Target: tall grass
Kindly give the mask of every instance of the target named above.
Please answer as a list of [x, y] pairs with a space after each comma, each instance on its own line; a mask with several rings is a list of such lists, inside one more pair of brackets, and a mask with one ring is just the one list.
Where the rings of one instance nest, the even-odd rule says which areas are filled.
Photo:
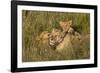
[[75, 40], [77, 41], [72, 41], [73, 45], [73, 46], [64, 52], [63, 53], [59, 52], [56, 51], [51, 49], [52, 48], [49, 48], [44, 45], [44, 46], [39, 44], [39, 43], [36, 39], [36, 37], [40, 35], [43, 31], [46, 31], [51, 32], [53, 28], [61, 29], [60, 25], [59, 27], [59, 22], [62, 21], [72, 20], [73, 22], [73, 26], [76, 31], [80, 32], [80, 34], [88, 34], [90, 31], [90, 14], [86, 13], [76, 13], [64, 12], [66, 13], [62, 12], [56, 12], [40, 11], [31, 11], [23, 10], [22, 13], [22, 61], [24, 62], [41, 61], [45, 61], [60, 60], [64, 60], [81, 59], [85, 59], [89, 58], [90, 54], [90, 47], [89, 43], [90, 44], [89, 40], [84, 40], [84, 42], [77, 44], [79, 43], [75, 43], [79, 41]]

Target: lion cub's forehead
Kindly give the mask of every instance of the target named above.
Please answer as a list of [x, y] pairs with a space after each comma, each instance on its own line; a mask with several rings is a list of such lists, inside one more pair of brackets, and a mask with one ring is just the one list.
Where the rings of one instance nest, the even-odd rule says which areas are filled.
[[41, 33], [40, 36], [41, 38], [46, 37], [48, 37], [49, 33], [48, 31], [45, 31]]
[[70, 21], [61, 21], [59, 22], [61, 26], [62, 25], [69, 25], [67, 24], [71, 25], [72, 24], [72, 20], [68, 20]]
[[55, 29], [53, 29], [51, 33], [54, 34], [60, 34], [61, 32], [61, 30]]
[[68, 24], [68, 22], [62, 22], [61, 20], [60, 24], [63, 25]]

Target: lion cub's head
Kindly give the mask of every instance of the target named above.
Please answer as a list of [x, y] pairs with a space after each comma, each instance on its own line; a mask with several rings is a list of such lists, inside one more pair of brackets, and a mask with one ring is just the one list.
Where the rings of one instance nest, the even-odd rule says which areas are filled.
[[49, 36], [49, 42], [50, 46], [55, 46], [55, 47], [61, 42], [63, 38], [63, 34], [60, 30], [56, 29], [53, 29]]
[[70, 20], [65, 22], [61, 21], [59, 23], [63, 31], [64, 32], [68, 32], [68, 31], [72, 24], [72, 20]]
[[37, 40], [41, 42], [43, 44], [47, 44], [48, 43], [49, 35], [50, 33], [47, 31], [43, 31], [37, 38]]

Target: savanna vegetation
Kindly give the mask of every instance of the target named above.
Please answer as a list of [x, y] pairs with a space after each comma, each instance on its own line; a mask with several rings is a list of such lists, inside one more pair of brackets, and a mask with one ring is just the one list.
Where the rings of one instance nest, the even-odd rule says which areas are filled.
[[[89, 59], [90, 57], [90, 42], [89, 38], [85, 38], [84, 37], [88, 35], [89, 35], [90, 31], [90, 14], [86, 13], [76, 13], [64, 12], [66, 13], [62, 12], [55, 12], [39, 11], [31, 11], [23, 10], [22, 13], [22, 61], [25, 62], [42, 61], [47, 61], [64, 60], [70, 60], [85, 59]], [[64, 51], [60, 52], [56, 51], [50, 48], [46, 47], [46, 45], [42, 45], [36, 40], [37, 36], [38, 36], [44, 31], [46, 31], [51, 32], [53, 28], [61, 29], [60, 25], [59, 27], [59, 22], [62, 21], [66, 21], [68, 20], [72, 20], [73, 26], [73, 27], [76, 31], [80, 33], [84, 39], [83, 39], [81, 43], [80, 44], [77, 40], [73, 40], [72, 43], [73, 43], [72, 47], [63, 52]]]

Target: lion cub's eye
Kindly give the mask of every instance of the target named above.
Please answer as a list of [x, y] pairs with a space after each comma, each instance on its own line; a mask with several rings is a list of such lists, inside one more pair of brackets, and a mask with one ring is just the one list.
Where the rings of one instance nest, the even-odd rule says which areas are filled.
[[48, 36], [50, 36], [50, 33], [48, 33]]
[[53, 40], [53, 38], [50, 39]]

